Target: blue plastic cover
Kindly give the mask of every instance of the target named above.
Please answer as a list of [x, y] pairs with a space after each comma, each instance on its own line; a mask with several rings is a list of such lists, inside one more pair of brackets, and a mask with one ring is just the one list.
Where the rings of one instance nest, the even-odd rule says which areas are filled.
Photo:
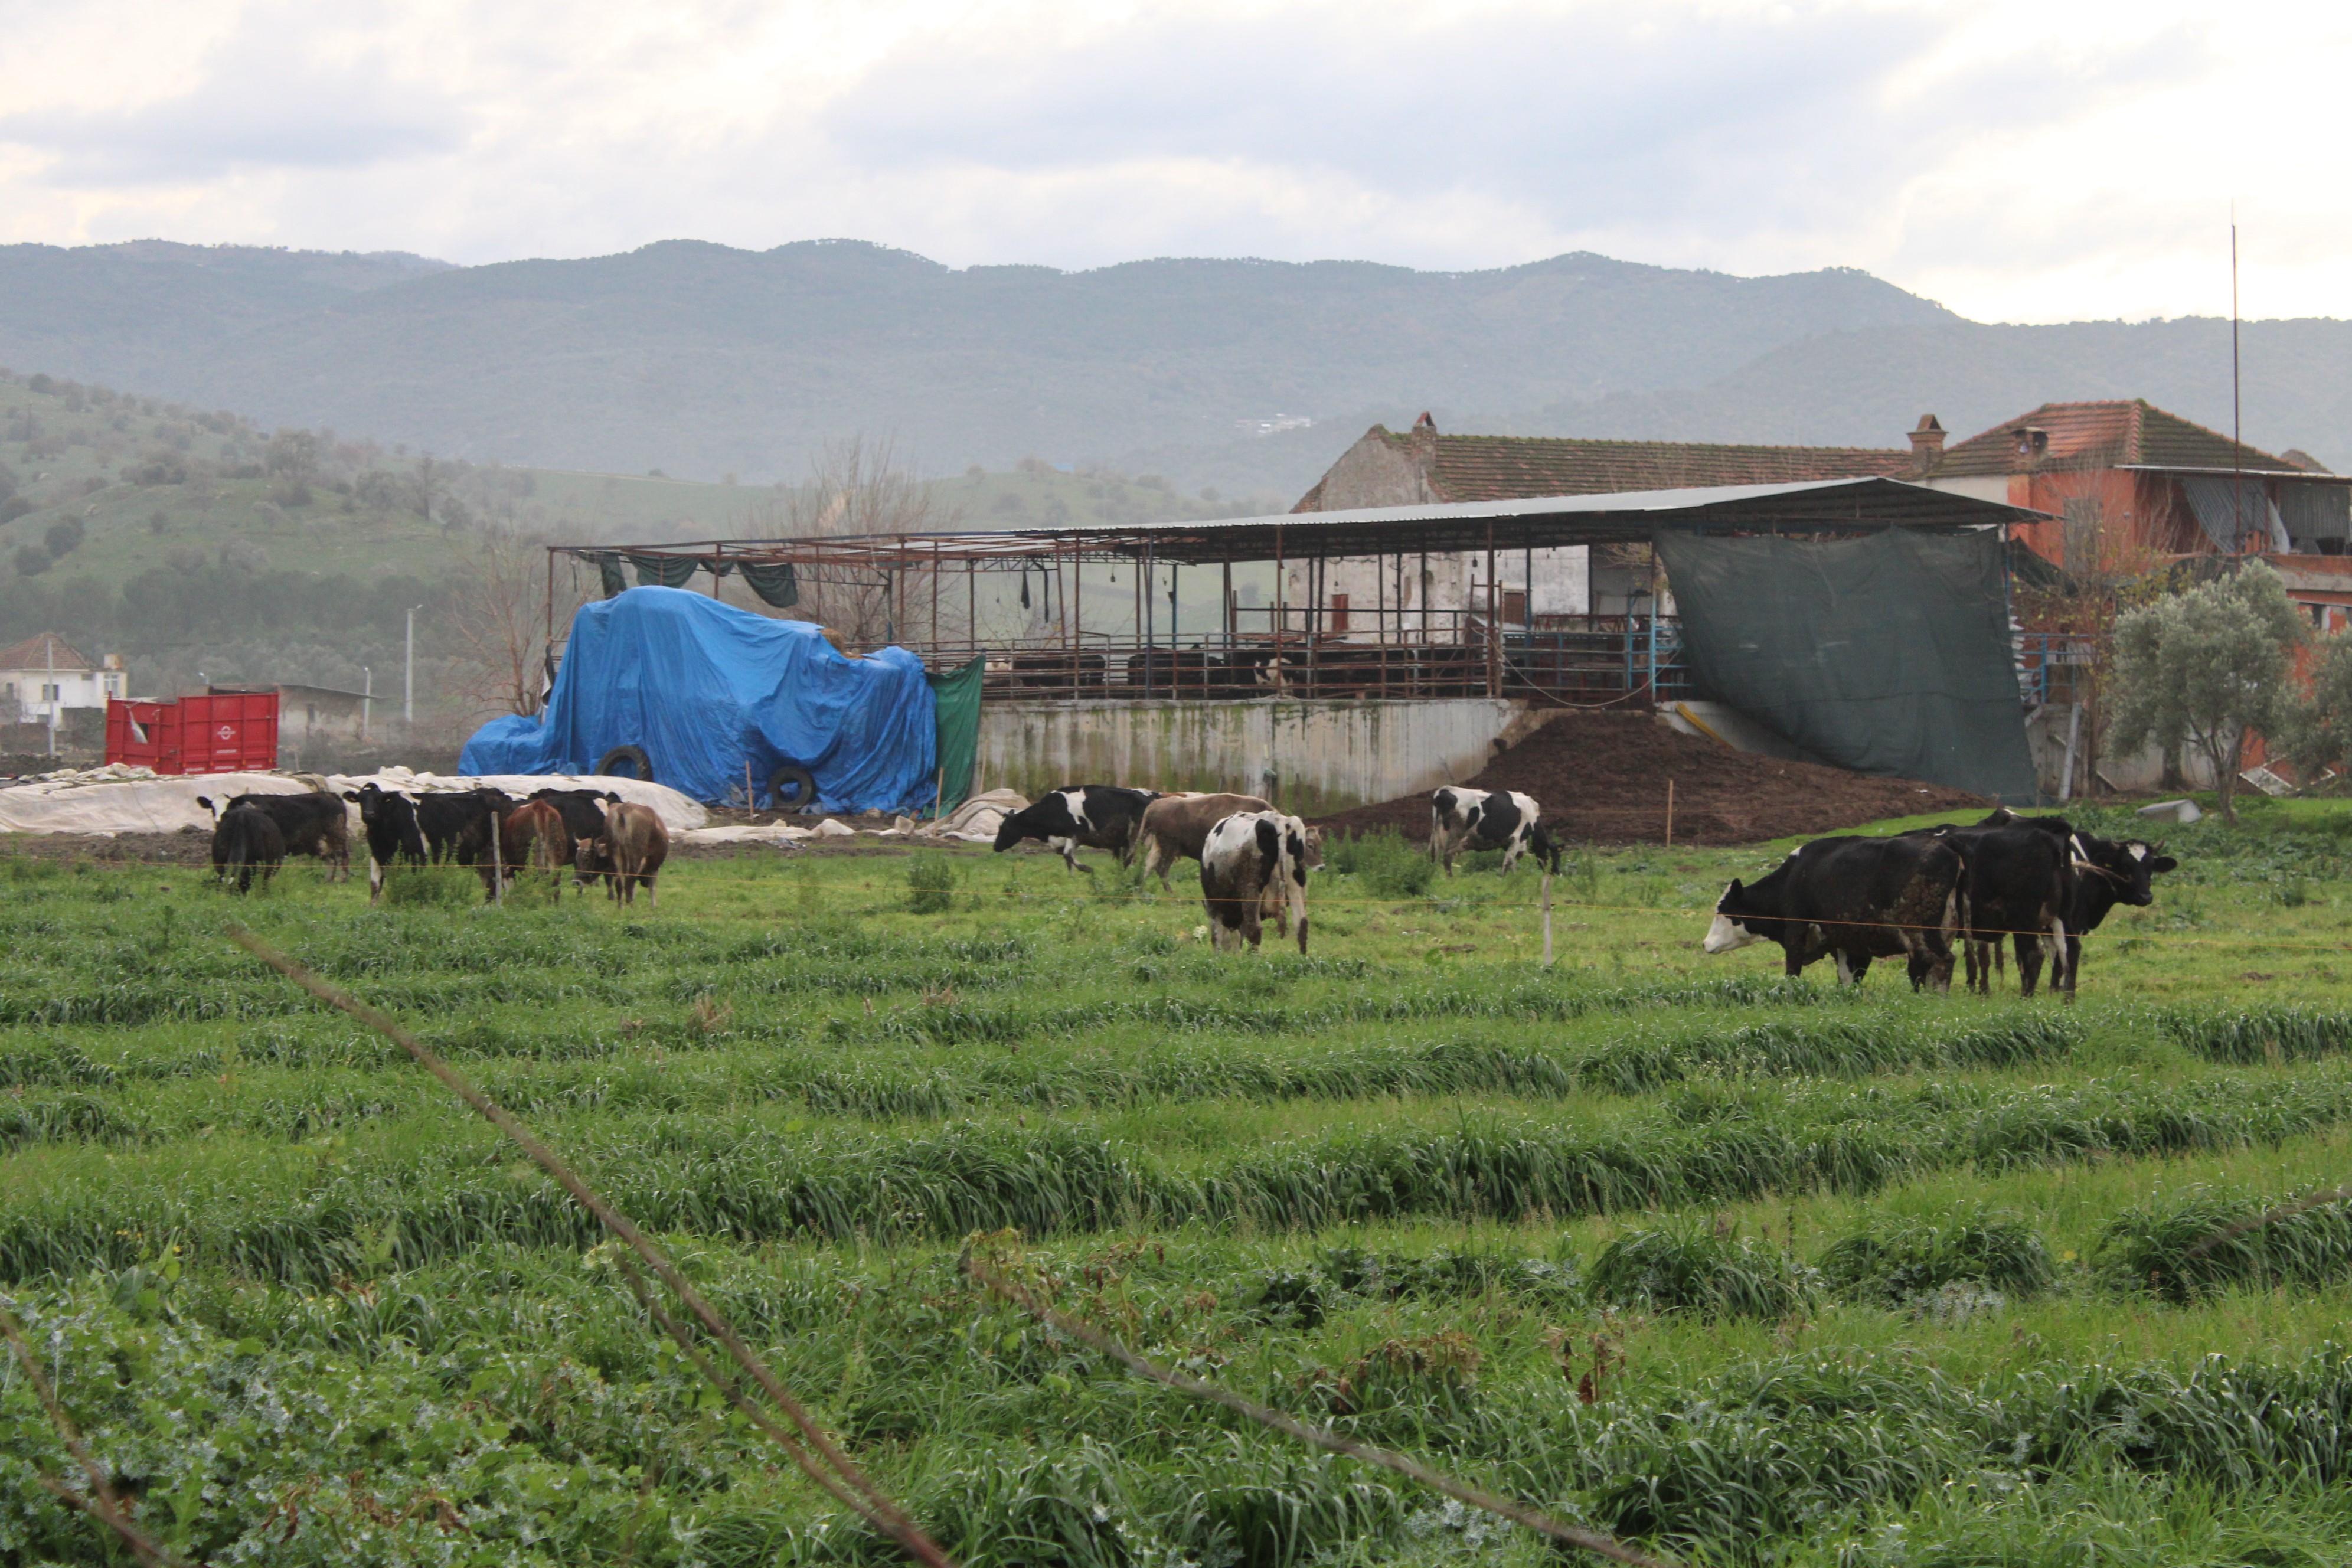
[[588, 773], [613, 747], [637, 744], [648, 753], [655, 780], [709, 804], [742, 789], [747, 758], [761, 792], [772, 771], [788, 760], [809, 766], [817, 782], [819, 805], [828, 811], [893, 810], [930, 803], [936, 767], [935, 701], [919, 658], [895, 646], [855, 660], [835, 650], [812, 624], [762, 617], [691, 592], [649, 585], [580, 608], [543, 717], [506, 716], [483, 726], [466, 744], [459, 765], [466, 773]]

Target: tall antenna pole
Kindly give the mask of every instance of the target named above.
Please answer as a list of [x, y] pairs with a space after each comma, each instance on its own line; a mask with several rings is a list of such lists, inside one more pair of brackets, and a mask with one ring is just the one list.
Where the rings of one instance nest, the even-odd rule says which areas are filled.
[[2247, 550], [2245, 520], [2243, 516], [2242, 437], [2241, 391], [2238, 251], [2238, 232], [2231, 201], [2231, 241], [2232, 416], [2232, 503], [2238, 552], [2242, 553]]

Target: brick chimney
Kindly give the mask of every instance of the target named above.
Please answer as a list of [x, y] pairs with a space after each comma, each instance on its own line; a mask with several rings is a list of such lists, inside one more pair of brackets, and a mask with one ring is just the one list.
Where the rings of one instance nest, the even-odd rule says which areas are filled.
[[1922, 416], [1909, 437], [1913, 457], [1913, 468], [1916, 475], [1924, 477], [1932, 472], [1939, 463], [1944, 451], [1947, 433], [1935, 414], [1929, 413]]

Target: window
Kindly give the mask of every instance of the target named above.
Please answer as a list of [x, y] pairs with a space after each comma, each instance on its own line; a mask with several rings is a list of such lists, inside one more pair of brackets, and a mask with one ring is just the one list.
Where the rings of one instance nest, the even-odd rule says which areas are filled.
[[1507, 624], [1526, 624], [1528, 611], [1528, 593], [1524, 590], [1505, 590], [1502, 595], [1501, 619]]
[[1349, 630], [1349, 616], [1350, 595], [1344, 594], [1331, 595], [1329, 608], [1329, 630], [1334, 633], [1344, 634]]
[[2100, 500], [2095, 497], [2066, 500], [2063, 504], [2063, 564], [2068, 572], [2084, 574], [2095, 573], [2099, 565], [2101, 515]]
[[60, 696], [60, 686], [53, 683], [44, 683], [40, 689], [40, 700], [47, 702], [57, 702]]

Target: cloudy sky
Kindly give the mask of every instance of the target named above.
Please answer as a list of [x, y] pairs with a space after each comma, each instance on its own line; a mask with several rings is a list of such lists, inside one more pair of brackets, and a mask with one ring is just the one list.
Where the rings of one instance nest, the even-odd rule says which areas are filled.
[[593, 1], [15, 0], [0, 48], [0, 240], [79, 244], [140, 237], [422, 252], [458, 262], [600, 254], [681, 236], [757, 248], [816, 236], [868, 237], [956, 264], [1021, 261], [1079, 268], [1156, 254], [1368, 258], [1439, 269], [1503, 266], [1572, 249], [1748, 274], [1859, 266], [1980, 319], [2038, 321], [2226, 312], [2231, 203], [2242, 224], [2246, 314], [2352, 316], [2352, 185], [2340, 174], [2352, 7], [2147, 0], [1972, 0], [1969, 5], [1465, 0], [1067, 5], [676, 0], [658, 6]]

